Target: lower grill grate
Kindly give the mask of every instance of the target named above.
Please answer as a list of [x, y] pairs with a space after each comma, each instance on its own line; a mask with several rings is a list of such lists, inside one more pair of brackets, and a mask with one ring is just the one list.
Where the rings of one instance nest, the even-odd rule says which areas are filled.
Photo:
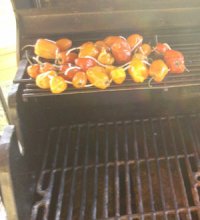
[[197, 114], [190, 116], [181, 116], [128, 121], [122, 121], [92, 124], [93, 123], [73, 125], [66, 127], [52, 128], [47, 132], [42, 133], [45, 139], [41, 143], [41, 147], [46, 147], [43, 163], [39, 180], [37, 186], [36, 193], [40, 198], [35, 203], [32, 210], [32, 220], [46, 219], [78, 219], [82, 220], [97, 219], [118, 219], [171, 220], [196, 220], [200, 219], [200, 171], [199, 167], [200, 139], [200, 118]]

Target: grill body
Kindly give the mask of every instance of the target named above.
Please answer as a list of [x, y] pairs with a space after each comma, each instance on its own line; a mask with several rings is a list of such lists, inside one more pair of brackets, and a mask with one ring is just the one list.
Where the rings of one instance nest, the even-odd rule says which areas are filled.
[[18, 52], [19, 62], [19, 68], [8, 100], [11, 118], [14, 125], [7, 128], [1, 140], [0, 155], [0, 180], [3, 196], [9, 219], [19, 220], [100, 219], [189, 220], [200, 220], [200, 173], [199, 169], [200, 143], [200, 104], [199, 99], [200, 89], [200, 31], [199, 27], [200, 19], [200, 4], [195, 1], [170, 1], [166, 3], [153, 0], [143, 3], [139, 1], [103, 1], [98, 4], [90, 1], [13, 1], [18, 23], [18, 45], [19, 51], [25, 44], [32, 43], [39, 37], [50, 37], [54, 39], [64, 36], [71, 37], [76, 46], [85, 41], [101, 39], [110, 34], [117, 34], [125, 36], [133, 32], [139, 32], [147, 39], [154, 41], [156, 34], [161, 42], [167, 42], [175, 48], [183, 52], [189, 72], [182, 75], [170, 76], [160, 84], [152, 84], [151, 89], [147, 82], [140, 84], [135, 84], [129, 79], [121, 86], [112, 86], [106, 90], [91, 89], [77, 90], [70, 88], [61, 95], [53, 95], [46, 91], [36, 88], [33, 81], [27, 78], [26, 71], [27, 62], [22, 53]]

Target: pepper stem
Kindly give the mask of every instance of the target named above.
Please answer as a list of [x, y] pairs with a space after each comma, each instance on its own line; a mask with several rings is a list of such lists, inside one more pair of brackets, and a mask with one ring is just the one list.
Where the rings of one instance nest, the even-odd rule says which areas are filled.
[[190, 71], [186, 66], [185, 69], [187, 72], [191, 72]]
[[153, 79], [153, 78], [152, 76], [148, 82], [148, 87], [152, 88], [150, 87], [152, 87], [151, 83]]
[[65, 80], [66, 83], [71, 84], [73, 83], [67, 80]]
[[42, 65], [43, 63], [39, 60], [39, 56], [37, 56], [35, 57], [32, 58], [39, 64]]
[[141, 38], [131, 50], [132, 53], [140, 44], [140, 42], [141, 44], [143, 40]]
[[130, 65], [126, 66], [124, 69], [123, 67], [124, 71], [125, 71], [129, 69]]
[[26, 58], [29, 63], [29, 64], [33, 65], [33, 64], [28, 55], [28, 53], [26, 49], [25, 54]]
[[24, 45], [26, 46], [22, 47], [21, 51], [23, 51], [25, 48], [30, 47], [35, 47], [35, 45]]
[[70, 54], [72, 51], [79, 50], [81, 48], [79, 47], [74, 47], [76, 48], [72, 48], [66, 52], [66, 56]]
[[80, 71], [81, 68], [77, 66], [74, 66], [69, 68], [65, 71], [64, 75], [67, 75], [69, 71], [75, 69], [79, 69]]
[[121, 66], [119, 66], [119, 68], [123, 68], [130, 64], [132, 62], [128, 62], [126, 63]]

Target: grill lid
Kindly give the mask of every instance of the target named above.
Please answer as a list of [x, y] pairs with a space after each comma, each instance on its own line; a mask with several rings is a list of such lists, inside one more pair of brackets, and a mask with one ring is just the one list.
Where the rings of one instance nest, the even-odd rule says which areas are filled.
[[200, 23], [200, 2], [195, 0], [185, 0], [165, 1], [151, 0], [147, 1], [133, 0], [127, 0], [123, 1], [119, 0], [105, 0], [97, 1], [89, 0], [85, 1], [79, 0], [74, 1], [64, 0], [60, 1], [52, 0], [12, 0], [13, 5], [16, 16], [19, 37], [18, 38], [18, 49], [30, 42], [34, 42], [36, 38], [45, 37], [57, 38], [61, 36], [78, 35], [82, 33], [99, 33], [112, 31], [112, 34], [117, 33], [123, 33], [123, 31], [151, 32], [155, 33], [159, 30], [174, 29], [174, 30], [190, 28], [198, 28]]

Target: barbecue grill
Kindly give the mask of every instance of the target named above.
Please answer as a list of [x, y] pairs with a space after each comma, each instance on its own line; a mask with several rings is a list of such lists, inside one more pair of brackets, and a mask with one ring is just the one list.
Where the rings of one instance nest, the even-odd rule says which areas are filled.
[[[200, 89], [200, 3], [195, 0], [189, 0], [162, 1], [152, 0], [144, 2], [135, 0], [116, 1], [88, 1], [22, 0], [12, 0], [17, 22], [18, 34], [17, 40], [19, 65], [8, 100], [10, 117], [13, 125], [7, 126], [1, 139], [0, 152], [0, 182], [4, 204], [6, 208], [9, 220], [65, 220], [115, 219], [168, 220], [196, 220], [200, 219]], [[105, 90], [94, 88], [76, 89], [70, 88], [61, 94], [56, 95], [36, 87], [34, 81], [27, 76], [26, 69], [28, 63], [21, 49], [25, 44], [33, 44], [37, 38], [43, 37], [53, 39], [67, 37], [73, 40], [75, 46], [86, 41], [94, 41], [110, 35], [120, 35], [127, 36], [131, 33], [140, 33], [153, 44], [156, 35], [160, 42], [168, 42], [172, 47], [181, 51], [185, 57], [187, 68], [191, 71], [178, 75], [169, 75], [162, 83], [152, 83], [150, 88], [147, 82], [136, 84], [129, 78], [121, 85], [112, 85]]]

